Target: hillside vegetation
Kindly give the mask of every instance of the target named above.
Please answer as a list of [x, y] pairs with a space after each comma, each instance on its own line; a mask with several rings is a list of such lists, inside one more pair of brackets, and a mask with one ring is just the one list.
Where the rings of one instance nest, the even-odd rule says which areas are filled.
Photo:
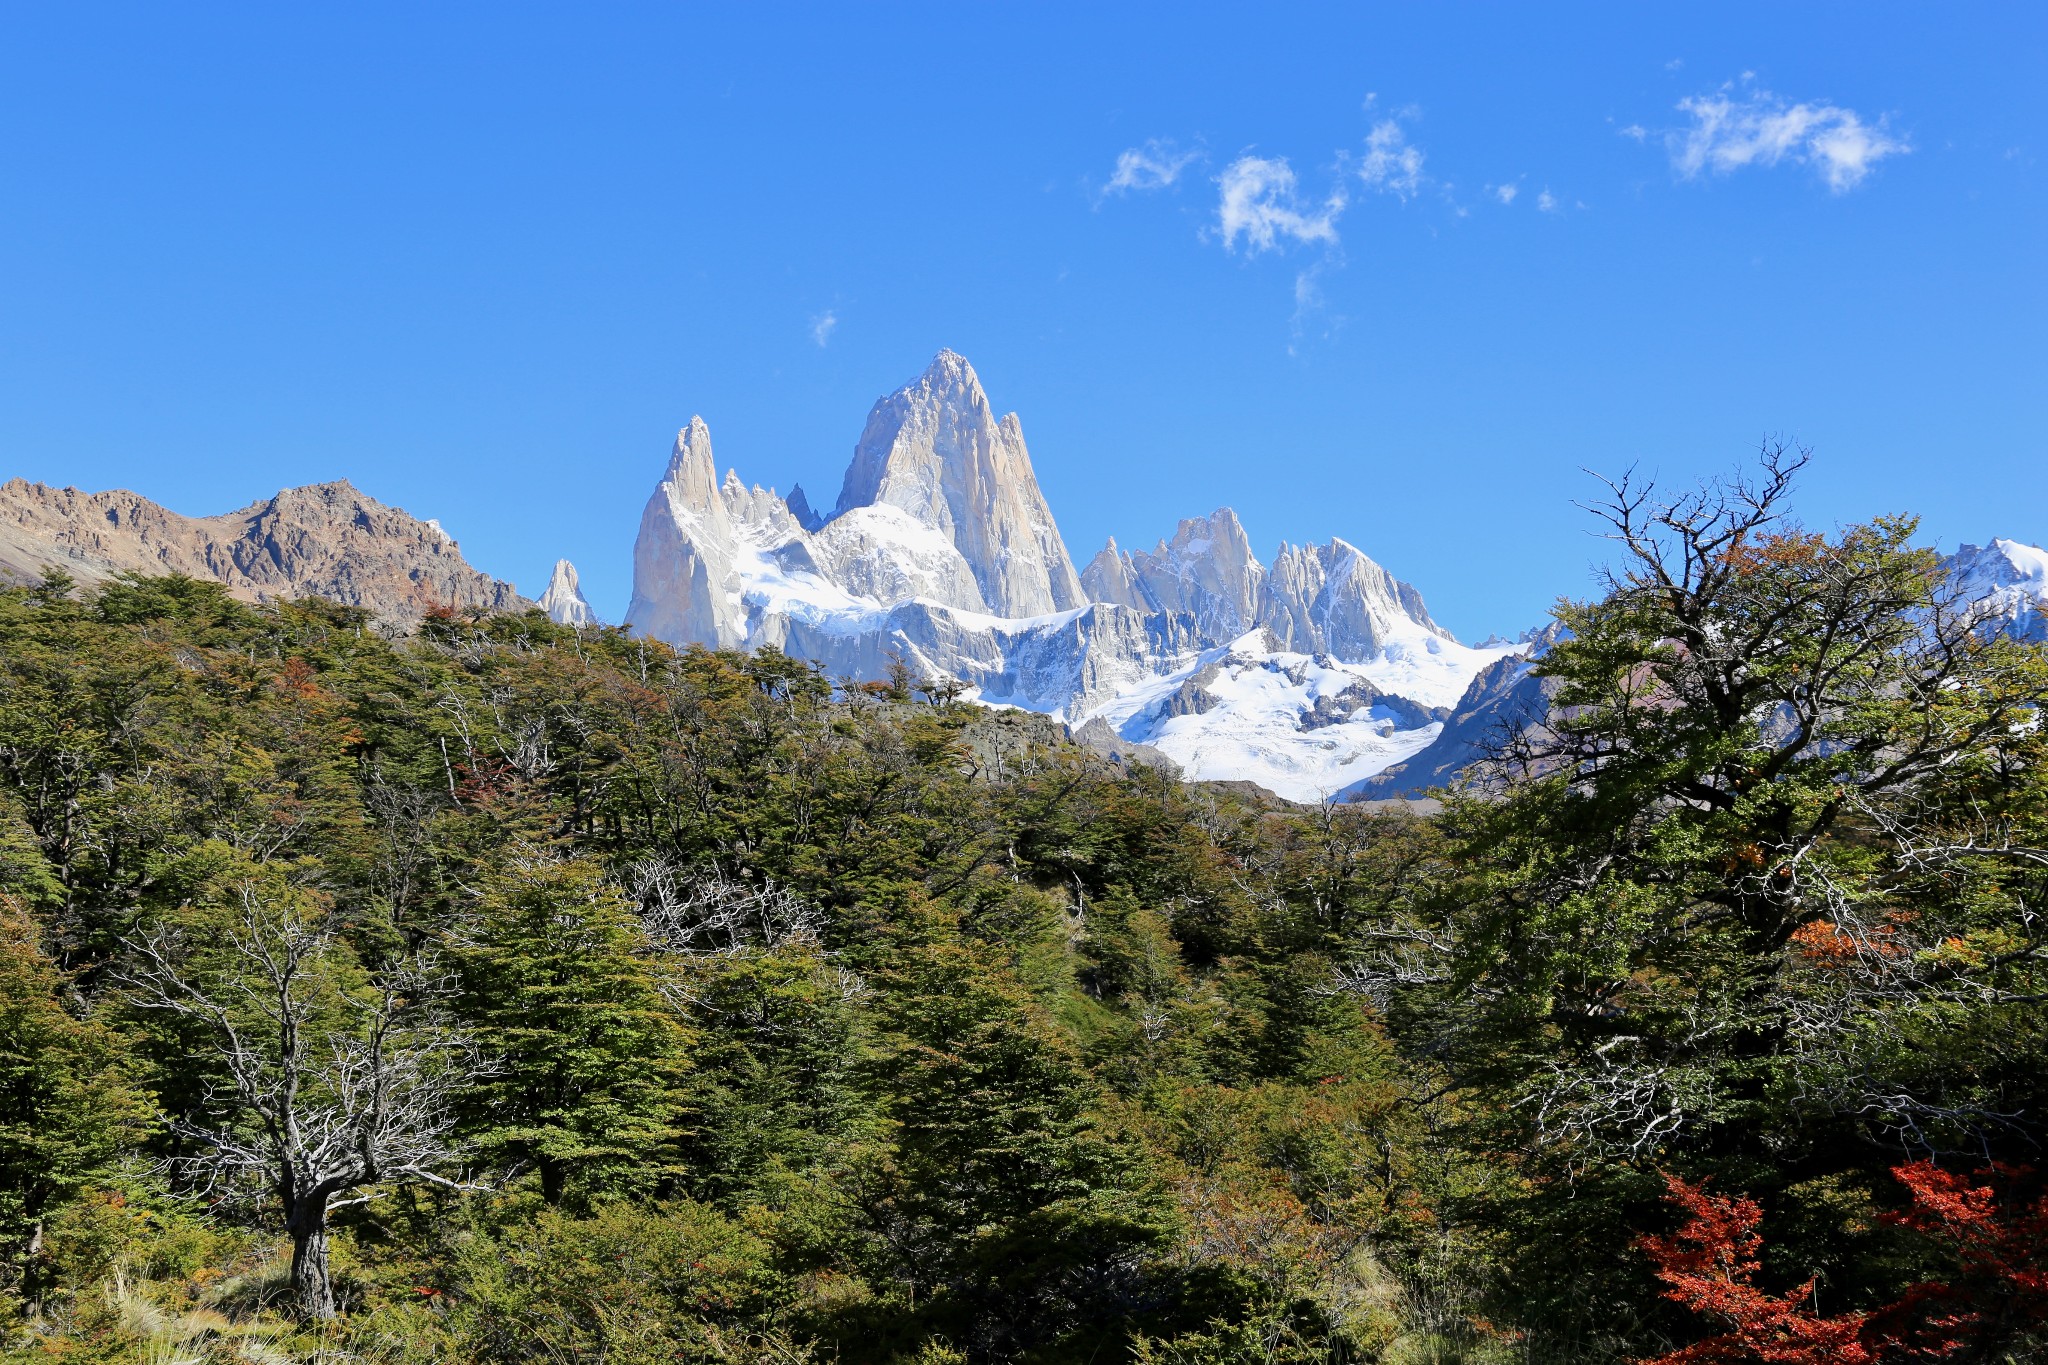
[[136, 577], [0, 591], [0, 1336], [10, 1359], [63, 1361], [978, 1362], [2020, 1360], [2043, 1348], [2048, 1213], [2034, 1172], [2048, 1082], [2041, 905], [2048, 882], [2048, 778], [2036, 708], [2048, 691], [2048, 656], [1982, 630], [1901, 519], [1812, 535], [1779, 519], [1789, 468], [1663, 503], [1622, 487], [1608, 511], [1618, 559], [1598, 599], [1563, 605], [1549, 725], [1502, 738], [1485, 786], [1430, 817], [1286, 805], [1100, 760], [1031, 718], [983, 710], [906, 677], [860, 686], [775, 653], [680, 652], [613, 630], [441, 611], [405, 637], [317, 599], [249, 607], [194, 579]]

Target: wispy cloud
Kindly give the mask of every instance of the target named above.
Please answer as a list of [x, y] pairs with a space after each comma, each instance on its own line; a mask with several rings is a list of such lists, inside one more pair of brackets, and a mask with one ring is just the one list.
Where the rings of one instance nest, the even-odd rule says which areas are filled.
[[1293, 293], [1295, 306], [1290, 321], [1290, 340], [1287, 350], [1290, 355], [1297, 355], [1312, 336], [1326, 339], [1334, 335], [1342, 320], [1329, 315], [1320, 277], [1326, 265], [1328, 260], [1316, 262], [1296, 274]]
[[835, 311], [828, 310], [812, 319], [809, 331], [815, 344], [821, 348], [826, 347], [838, 323]]
[[1225, 249], [1235, 249], [1241, 242], [1247, 254], [1256, 254], [1292, 243], [1337, 245], [1336, 221], [1348, 203], [1341, 186], [1319, 205], [1307, 205], [1298, 196], [1296, 175], [1285, 158], [1268, 158], [1246, 155], [1231, 163], [1216, 180], [1220, 191], [1218, 223]]
[[1539, 192], [1536, 202], [1537, 209], [1542, 212], [1555, 212], [1560, 207], [1559, 202], [1549, 189], [1546, 188]]
[[1724, 175], [1751, 166], [1774, 166], [1787, 159], [1814, 167], [1833, 193], [1845, 193], [1860, 183], [1879, 160], [1911, 151], [1907, 142], [1890, 134], [1883, 119], [1868, 124], [1853, 110], [1827, 103], [1789, 102], [1771, 92], [1749, 87], [1750, 72], [1739, 82], [1728, 83], [1712, 94], [1682, 99], [1676, 107], [1691, 118], [1690, 126], [1668, 134], [1666, 141], [1673, 167], [1682, 178], [1691, 179], [1707, 173]]
[[1518, 186], [1510, 183], [1497, 186], [1493, 191], [1494, 195], [1501, 204], [1505, 206], [1513, 203], [1519, 192]]
[[1111, 177], [1102, 194], [1119, 194], [1134, 190], [1144, 191], [1162, 189], [1173, 185], [1189, 165], [1199, 159], [1199, 152], [1179, 150], [1172, 141], [1152, 139], [1140, 147], [1128, 149], [1119, 154]]
[[1404, 130], [1394, 118], [1377, 121], [1368, 134], [1367, 149], [1359, 167], [1359, 177], [1369, 187], [1405, 198], [1418, 191], [1423, 182], [1424, 153], [1410, 142]]

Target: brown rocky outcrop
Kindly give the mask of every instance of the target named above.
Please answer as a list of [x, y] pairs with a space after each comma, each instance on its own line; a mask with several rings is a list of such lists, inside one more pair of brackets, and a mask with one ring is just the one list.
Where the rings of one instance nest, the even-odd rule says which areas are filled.
[[530, 605], [511, 585], [472, 568], [442, 529], [364, 495], [345, 480], [288, 489], [240, 510], [212, 517], [186, 517], [127, 490], [90, 493], [16, 479], [0, 484], [0, 580], [39, 580], [44, 566], [58, 566], [87, 586], [128, 570], [153, 574], [181, 573], [222, 583], [237, 597], [253, 602], [312, 595], [367, 608], [382, 617], [403, 621], [419, 618], [429, 607], [516, 609]]

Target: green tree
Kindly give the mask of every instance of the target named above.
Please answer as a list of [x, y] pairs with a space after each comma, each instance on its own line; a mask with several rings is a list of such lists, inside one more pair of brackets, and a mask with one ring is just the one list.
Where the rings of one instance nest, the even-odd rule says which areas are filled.
[[1047, 1347], [1079, 1334], [1097, 1342], [1123, 1335], [1135, 1307], [1144, 1301], [1170, 1224], [1140, 1153], [1108, 1131], [1094, 1104], [1101, 1094], [1040, 1004], [960, 946], [919, 949], [904, 966], [888, 1013], [897, 1038], [881, 1064], [896, 1130], [894, 1166], [871, 1209], [897, 1275], [928, 1308], [926, 1318], [978, 1355], [1004, 1356]]
[[663, 996], [635, 913], [595, 862], [530, 851], [518, 856], [486, 886], [474, 918], [453, 950], [462, 978], [460, 1009], [496, 1060], [494, 1071], [471, 1090], [468, 1124], [484, 1150], [506, 1164], [536, 1169], [549, 1203], [654, 1188], [672, 1162], [683, 1110], [688, 1038], [675, 1010]]
[[101, 1026], [74, 1018], [61, 999], [65, 980], [41, 950], [39, 927], [14, 897], [0, 895], [0, 1294], [34, 1296], [40, 1289], [39, 1265], [46, 1223], [52, 1213], [96, 1182], [109, 1179], [125, 1139], [139, 1126], [143, 1109], [124, 1072], [124, 1054], [117, 1037]]
[[[1418, 1015], [1460, 1080], [1494, 1098], [1496, 1120], [1480, 1141], [1521, 1151], [1529, 1199], [1503, 1212], [1526, 1252], [1510, 1271], [1530, 1311], [1558, 1338], [1625, 1334], [1656, 1304], [1635, 1263], [1610, 1254], [1636, 1228], [1654, 1225], [1660, 1163], [1726, 1177], [1733, 1188], [1810, 1186], [1883, 1162], [1883, 1141], [1985, 1142], [1996, 1125], [1926, 1088], [1905, 1089], [1877, 1050], [1853, 1041], [1874, 1016], [1899, 1021], [1940, 1000], [1953, 1041], [1958, 1006], [1997, 999], [2041, 947], [2041, 932], [2018, 904], [1963, 906], [1923, 871], [1931, 848], [1992, 847], [2012, 837], [2005, 808], [2040, 770], [2041, 740], [2031, 718], [2048, 693], [2042, 654], [1992, 637], [1947, 595], [1935, 555], [1911, 546], [1911, 519], [1888, 519], [1822, 536], [1786, 522], [1783, 502], [1802, 457], [1768, 451], [1760, 475], [1667, 500], [1623, 482], [1603, 512], [1624, 556], [1600, 600], [1560, 607], [1569, 632], [1540, 665], [1558, 686], [1548, 727], [1504, 746], [1499, 762], [1516, 777], [1499, 803], [1465, 798], [1446, 817], [1455, 859], [1469, 870], [1450, 890], [1450, 934], [1415, 934], [1425, 957], [1456, 946], [1439, 1013]], [[1941, 966], [1947, 939], [1996, 931], [1999, 950]], [[1431, 974], [1387, 972], [1389, 990]]]

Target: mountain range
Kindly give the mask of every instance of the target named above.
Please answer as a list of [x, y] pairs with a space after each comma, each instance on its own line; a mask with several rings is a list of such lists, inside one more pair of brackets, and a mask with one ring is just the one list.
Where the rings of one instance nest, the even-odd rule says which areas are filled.
[[[921, 375], [872, 406], [830, 513], [820, 514], [800, 486], [786, 495], [717, 469], [708, 425], [696, 417], [681, 429], [639, 523], [626, 628], [679, 645], [781, 649], [842, 677], [867, 680], [901, 666], [988, 704], [1052, 714], [1083, 742], [1126, 761], [1171, 762], [1189, 779], [1249, 781], [1290, 800], [1414, 798], [1467, 772], [1500, 726], [1541, 723], [1548, 691], [1534, 668], [1555, 627], [1468, 647], [1432, 619], [1421, 593], [1346, 541], [1280, 546], [1262, 562], [1231, 508], [1186, 519], [1149, 549], [1125, 550], [1113, 538], [1078, 571], [1035, 475], [1018, 415], [997, 413], [970, 363], [942, 350]], [[28, 579], [53, 564], [90, 583], [128, 569], [212, 577], [247, 599], [323, 595], [403, 621], [438, 605], [503, 610], [537, 606], [558, 622], [581, 627], [599, 621], [565, 559], [536, 603], [468, 565], [442, 529], [372, 500], [343, 481], [290, 490], [222, 517], [186, 518], [128, 492], [88, 494], [15, 480], [0, 487], [0, 576]], [[2002, 538], [1950, 557], [1952, 581], [2014, 636], [2048, 638], [2048, 553]]]

